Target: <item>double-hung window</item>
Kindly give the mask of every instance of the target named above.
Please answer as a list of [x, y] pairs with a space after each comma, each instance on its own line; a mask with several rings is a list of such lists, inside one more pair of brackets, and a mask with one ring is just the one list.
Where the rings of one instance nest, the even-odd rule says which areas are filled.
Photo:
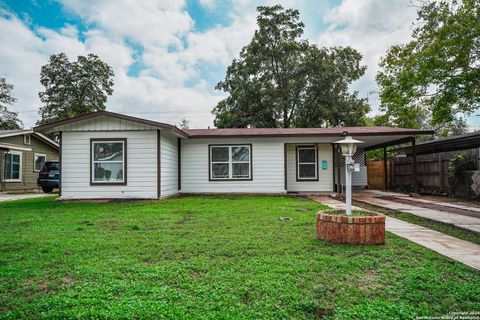
[[21, 182], [22, 176], [22, 153], [15, 151], [10, 151], [5, 153], [4, 162], [4, 172], [3, 181], [8, 182]]
[[126, 139], [91, 139], [91, 184], [126, 184], [126, 151], [127, 143]]
[[317, 148], [314, 146], [298, 146], [296, 151], [297, 151], [296, 158], [297, 156], [297, 181], [318, 181], [318, 163]]
[[210, 160], [210, 180], [252, 180], [251, 165], [251, 145], [247, 144], [248, 145], [213, 145], [209, 146]]

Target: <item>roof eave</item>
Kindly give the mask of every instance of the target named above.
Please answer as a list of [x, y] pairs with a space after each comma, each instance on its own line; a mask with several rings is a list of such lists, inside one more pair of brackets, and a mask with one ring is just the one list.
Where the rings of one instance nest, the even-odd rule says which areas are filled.
[[[193, 139], [196, 138], [232, 138], [255, 137], [312, 137], [316, 136], [331, 137], [341, 137], [345, 135], [344, 133], [294, 133], [272, 134], [231, 134], [195, 134], [190, 133], [189, 137]], [[373, 132], [351, 133], [350, 136], [370, 136], [374, 135], [383, 136], [394, 136], [403, 135], [407, 136], [422, 135], [426, 135], [433, 134], [435, 131], [427, 130], [418, 130], [416, 131], [402, 131], [380, 132]]]
[[49, 130], [60, 126], [77, 122], [82, 121], [101, 116], [107, 116], [123, 120], [129, 121], [136, 122], [159, 128], [167, 129], [181, 136], [186, 137], [190, 137], [187, 133], [180, 129], [172, 125], [164, 123], [154, 121], [121, 114], [107, 111], [99, 111], [63, 120], [61, 120], [51, 123], [34, 127], [33, 131], [37, 132]]

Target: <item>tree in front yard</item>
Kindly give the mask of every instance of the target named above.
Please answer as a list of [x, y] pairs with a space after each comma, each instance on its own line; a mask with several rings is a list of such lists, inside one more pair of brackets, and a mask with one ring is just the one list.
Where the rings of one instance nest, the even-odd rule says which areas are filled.
[[0, 77], [0, 130], [17, 130], [23, 128], [23, 123], [18, 117], [18, 113], [8, 110], [7, 106], [11, 105], [17, 100], [12, 96], [13, 85], [6, 82], [5, 78]]
[[43, 66], [40, 73], [41, 83], [46, 89], [38, 94], [40, 99], [44, 105], [40, 108], [39, 113], [41, 117], [37, 124], [44, 124], [77, 116], [91, 112], [105, 110], [106, 107], [107, 97], [113, 93], [113, 83], [114, 73], [111, 67], [97, 56], [93, 54], [85, 56], [79, 56], [76, 62], [70, 62], [64, 52], [50, 57], [49, 63]]
[[462, 117], [471, 114], [480, 107], [480, 0], [459, 0], [447, 1], [422, 1], [419, 8], [417, 22], [414, 26], [411, 42], [401, 45], [396, 45], [390, 48], [380, 64], [381, 69], [377, 75], [377, 81], [380, 87], [380, 95], [382, 106], [392, 124], [403, 127], [432, 128], [440, 134], [462, 131], [466, 124]]
[[301, 38], [305, 24], [299, 20], [299, 10], [285, 9], [279, 5], [258, 7], [257, 29], [250, 43], [241, 50], [239, 58], [234, 60], [227, 70], [225, 79], [217, 84], [216, 89], [229, 93], [228, 97], [218, 103], [212, 112], [215, 116], [214, 125], [220, 128], [231, 127], [319, 127], [363, 124], [365, 115], [370, 110], [365, 99], [360, 99], [357, 92], [349, 92], [349, 85], [364, 74], [366, 67], [361, 65], [362, 55], [357, 51], [349, 47], [321, 48]]

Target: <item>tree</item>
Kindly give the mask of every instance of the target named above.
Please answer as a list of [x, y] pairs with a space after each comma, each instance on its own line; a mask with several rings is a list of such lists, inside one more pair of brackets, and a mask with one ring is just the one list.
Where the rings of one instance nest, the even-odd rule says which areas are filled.
[[441, 1], [428, 1], [420, 3], [418, 14], [418, 23], [414, 25], [412, 36], [413, 40], [403, 45], [396, 45], [390, 48], [380, 64], [381, 68], [376, 78], [379, 85], [382, 108], [387, 114], [393, 124], [404, 127], [417, 128], [431, 128], [439, 132], [456, 128], [465, 123], [460, 117], [473, 113], [480, 105], [480, 0], [443, 0]]
[[51, 56], [48, 64], [42, 66], [40, 75], [41, 79], [41, 83], [46, 89], [38, 94], [44, 106], [40, 108], [39, 112], [41, 119], [37, 124], [43, 124], [51, 122], [70, 118], [91, 112], [105, 110], [107, 100], [107, 96], [113, 93], [113, 83], [114, 73], [111, 67], [94, 54], [90, 54], [87, 56], [79, 56], [76, 62], [70, 62], [64, 52]]
[[190, 121], [185, 118], [184, 118], [179, 122], [178, 126], [179, 124], [180, 129], [189, 129], [190, 127]]
[[0, 130], [18, 130], [23, 128], [23, 123], [18, 117], [18, 113], [8, 110], [7, 106], [13, 104], [16, 100], [12, 94], [13, 89], [13, 85], [6, 82], [6, 79], [0, 77]]
[[216, 85], [216, 89], [226, 92], [230, 95], [219, 102], [212, 112], [215, 116], [215, 127], [315, 127], [363, 124], [364, 118], [369, 109], [365, 99], [359, 99], [357, 92], [349, 93], [349, 85], [364, 74], [366, 67], [360, 64], [362, 56], [355, 50], [349, 47], [343, 48], [320, 48], [302, 39], [304, 25], [299, 19], [299, 11], [290, 9], [284, 10], [281, 5], [261, 6], [257, 8], [259, 14], [257, 20], [258, 27], [250, 43], [241, 50], [239, 58], [234, 60], [227, 70], [225, 79]]

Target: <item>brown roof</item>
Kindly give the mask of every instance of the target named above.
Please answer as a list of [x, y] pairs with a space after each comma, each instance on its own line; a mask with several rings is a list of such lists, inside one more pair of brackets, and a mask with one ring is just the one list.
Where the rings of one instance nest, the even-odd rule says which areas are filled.
[[280, 136], [341, 136], [346, 134], [355, 136], [376, 135], [405, 135], [428, 134], [432, 134], [433, 132], [429, 130], [410, 129], [387, 127], [378, 127], [345, 127], [323, 128], [243, 128], [221, 129], [189, 129], [183, 130], [192, 138], [221, 137], [225, 136], [230, 137], [257, 136], [267, 136], [271, 137]]
[[99, 111], [90, 113], [80, 116], [43, 125], [38, 126], [32, 129], [37, 132], [54, 128], [58, 126], [85, 120], [100, 116], [107, 116], [119, 119], [141, 123], [155, 127], [167, 129], [185, 137], [198, 138], [207, 137], [233, 137], [256, 136], [280, 137], [281, 136], [341, 136], [346, 134], [355, 136], [378, 135], [403, 135], [432, 134], [433, 131], [414, 129], [409, 129], [386, 127], [346, 127], [324, 128], [243, 128], [221, 129], [188, 129], [182, 130], [172, 125], [168, 124], [106, 111]]
[[38, 126], [33, 128], [34, 131], [42, 131], [54, 128], [55, 127], [72, 123], [89, 119], [94, 118], [100, 116], [108, 116], [114, 118], [140, 123], [151, 126], [170, 130], [184, 137], [188, 137], [188, 134], [180, 129], [172, 125], [160, 122], [145, 119], [112, 112], [106, 111], [96, 111], [98, 112], [93, 112], [83, 115], [43, 125]]

